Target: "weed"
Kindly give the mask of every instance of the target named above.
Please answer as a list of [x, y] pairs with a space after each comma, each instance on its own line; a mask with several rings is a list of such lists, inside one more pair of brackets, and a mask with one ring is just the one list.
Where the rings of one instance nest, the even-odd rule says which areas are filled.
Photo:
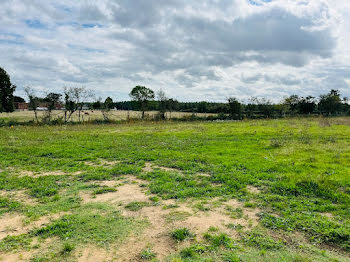
[[141, 252], [140, 257], [143, 260], [151, 260], [156, 257], [156, 254], [151, 250], [153, 249], [148, 248], [146, 249], [145, 249]]
[[174, 230], [171, 234], [172, 238], [177, 241], [183, 241], [188, 238], [191, 238], [195, 235], [193, 234], [192, 234], [188, 228], [182, 228]]
[[149, 203], [147, 202], [142, 202], [134, 201], [136, 202], [131, 202], [126, 205], [125, 208], [131, 211], [138, 211], [145, 207], [149, 206]]

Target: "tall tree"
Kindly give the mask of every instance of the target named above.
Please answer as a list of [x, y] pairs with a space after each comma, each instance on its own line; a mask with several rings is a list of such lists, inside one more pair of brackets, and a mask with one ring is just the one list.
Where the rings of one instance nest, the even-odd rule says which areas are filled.
[[144, 119], [145, 111], [146, 111], [148, 107], [149, 101], [154, 99], [155, 96], [154, 91], [144, 86], [135, 86], [129, 94], [132, 100], [137, 102], [140, 106], [140, 110], [142, 111], [142, 119]]
[[105, 121], [109, 121], [109, 113], [113, 106], [113, 101], [111, 97], [107, 97], [104, 103], [103, 102], [103, 106], [102, 111], [101, 111]]
[[242, 119], [242, 104], [234, 97], [232, 97], [228, 99], [229, 106], [230, 112], [230, 116], [231, 114], [232, 119], [236, 119], [238, 120]]
[[35, 119], [35, 120], [38, 124], [37, 108], [39, 105], [40, 100], [36, 95], [34, 89], [30, 88], [31, 87], [27, 87], [24, 89], [26, 94], [29, 101], [29, 109], [32, 110], [33, 110]]
[[340, 112], [342, 107], [342, 100], [340, 96], [340, 92], [337, 90], [332, 90], [327, 94], [325, 94], [320, 96], [320, 100], [318, 106], [320, 112], [329, 115], [334, 115]]
[[4, 69], [0, 67], [0, 113], [5, 112], [13, 112], [15, 108], [14, 107], [14, 101], [13, 92], [15, 91], [16, 87], [16, 86], [11, 84], [10, 77]]
[[49, 122], [51, 119], [51, 114], [52, 110], [54, 110], [56, 106], [60, 101], [60, 99], [62, 95], [57, 93], [50, 93], [42, 100], [47, 103], [47, 108], [48, 108], [46, 117]]
[[165, 120], [165, 114], [168, 107], [168, 99], [164, 91], [160, 89], [157, 93], [158, 104], [159, 108], [160, 119]]

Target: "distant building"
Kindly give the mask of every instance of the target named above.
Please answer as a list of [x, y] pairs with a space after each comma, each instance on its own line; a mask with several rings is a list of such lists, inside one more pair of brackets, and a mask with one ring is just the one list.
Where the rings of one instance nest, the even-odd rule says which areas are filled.
[[14, 105], [15, 105], [15, 109], [18, 110], [28, 110], [29, 106], [29, 104], [24, 102], [15, 102]]

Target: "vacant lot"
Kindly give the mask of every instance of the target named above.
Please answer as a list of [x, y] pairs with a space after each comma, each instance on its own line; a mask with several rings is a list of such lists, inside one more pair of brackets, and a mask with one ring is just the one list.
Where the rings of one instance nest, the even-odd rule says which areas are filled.
[[350, 261], [350, 118], [320, 119], [322, 118], [215, 123], [144, 123], [128, 125], [91, 125], [24, 127], [0, 127], [0, 260], [7, 261], [230, 261]]

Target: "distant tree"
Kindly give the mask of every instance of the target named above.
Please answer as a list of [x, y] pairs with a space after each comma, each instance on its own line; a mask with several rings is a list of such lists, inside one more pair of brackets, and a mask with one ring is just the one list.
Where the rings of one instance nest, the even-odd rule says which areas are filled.
[[26, 87], [24, 90], [29, 101], [29, 109], [32, 110], [33, 110], [35, 119], [36, 122], [38, 123], [37, 109], [39, 105], [40, 100], [41, 99], [37, 97], [34, 90], [30, 87]]
[[177, 111], [179, 108], [179, 102], [175, 99], [170, 98], [170, 99], [167, 100], [167, 108], [169, 112], [169, 117], [171, 120], [171, 114], [173, 111]]
[[60, 101], [60, 99], [62, 95], [57, 93], [50, 93], [46, 95], [46, 97], [42, 100], [46, 103], [47, 107], [46, 115], [45, 115], [44, 119], [49, 122], [51, 121], [51, 113], [56, 107], [56, 106]]
[[109, 97], [108, 96], [103, 104], [103, 106], [102, 111], [101, 111], [105, 121], [108, 121], [109, 119], [109, 113], [110, 111], [113, 107], [113, 102], [112, 98]]
[[0, 113], [5, 112], [13, 112], [15, 108], [14, 107], [14, 99], [13, 92], [15, 91], [16, 87], [16, 86], [11, 84], [10, 77], [4, 69], [0, 67]]
[[14, 96], [14, 102], [17, 103], [25, 103], [25, 99], [23, 99], [23, 98], [18, 96]]
[[144, 119], [145, 112], [148, 108], [148, 104], [150, 100], [153, 100], [155, 96], [154, 91], [144, 86], [137, 86], [133, 88], [129, 95], [130, 95], [131, 99], [137, 102], [140, 106], [140, 108], [142, 112], [142, 119]]
[[157, 93], [157, 95], [159, 110], [160, 117], [163, 121], [164, 120], [166, 119], [165, 114], [168, 108], [168, 98], [166, 96], [164, 91], [163, 90], [159, 90]]
[[233, 119], [242, 119], [242, 105], [236, 98], [232, 97], [228, 99], [229, 106], [229, 110], [230, 114]]
[[[65, 107], [65, 121], [67, 122], [75, 111], [78, 111], [78, 115], [79, 123], [81, 120], [81, 113], [85, 100], [90, 99], [88, 98], [94, 97], [93, 91], [85, 88], [86, 87], [64, 87]], [[68, 118], [67, 116], [67, 112], [69, 112]]]
[[250, 100], [257, 105], [257, 108], [260, 113], [266, 118], [270, 118], [273, 114], [274, 110], [274, 107], [271, 101], [265, 98], [260, 98], [254, 97]]
[[310, 114], [314, 112], [316, 108], [317, 104], [316, 103], [315, 97], [309, 96], [305, 97], [301, 97], [298, 104], [298, 111], [302, 114]]
[[318, 105], [319, 111], [328, 115], [333, 115], [337, 114], [341, 111], [342, 107], [342, 100], [340, 94], [341, 93], [337, 90], [332, 90], [327, 94], [321, 95], [320, 98]]
[[292, 95], [284, 99], [283, 104], [287, 105], [288, 109], [288, 111], [292, 114], [294, 114], [298, 112], [298, 108], [300, 100], [299, 96], [297, 95]]
[[98, 100], [92, 103], [92, 108], [95, 109], [101, 109], [102, 105], [101, 100], [103, 98], [99, 98]]

